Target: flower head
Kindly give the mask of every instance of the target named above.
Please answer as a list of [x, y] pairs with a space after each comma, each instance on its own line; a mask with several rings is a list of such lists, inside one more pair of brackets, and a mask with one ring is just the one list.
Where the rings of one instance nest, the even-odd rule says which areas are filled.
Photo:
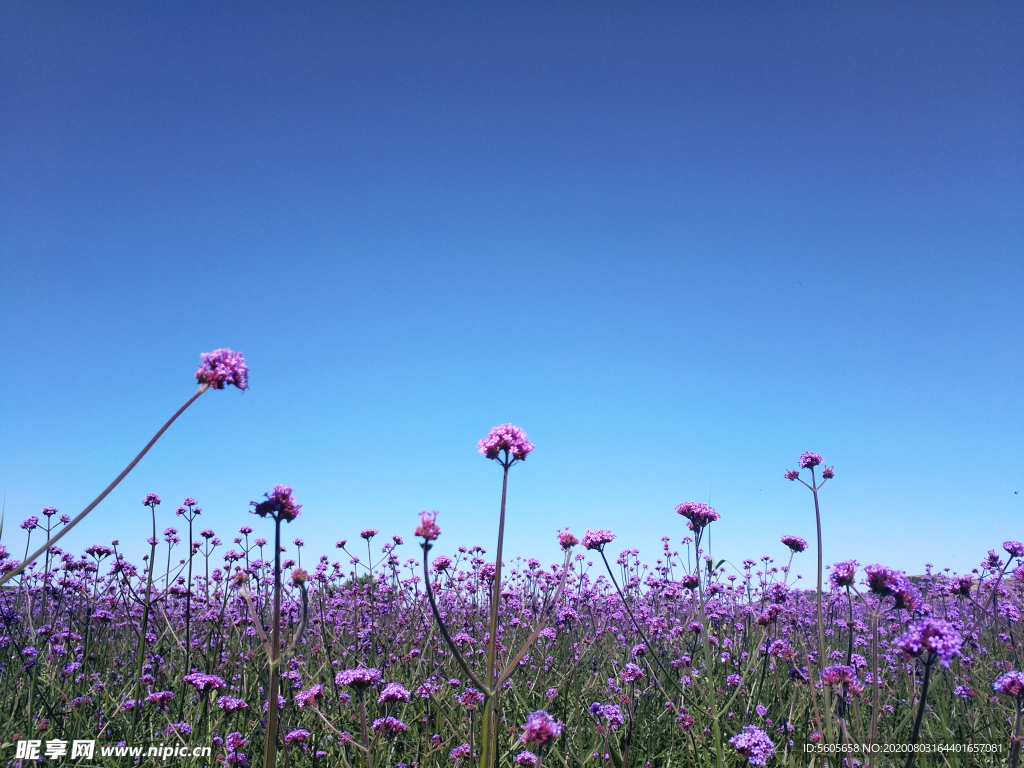
[[285, 735], [284, 740], [285, 744], [303, 743], [310, 737], [310, 732], [304, 729], [294, 729]]
[[147, 493], [142, 502], [144, 506], [148, 506], [152, 508], [157, 505], [161, 504], [161, 500], [159, 496], [155, 493]]
[[408, 726], [402, 721], [392, 716], [375, 720], [371, 728], [373, 731], [382, 733], [387, 739], [392, 739], [404, 733], [408, 730]]
[[521, 429], [511, 424], [504, 424], [492, 428], [487, 436], [479, 441], [477, 450], [489, 459], [498, 459], [501, 452], [505, 452], [506, 462], [510, 455], [513, 462], [525, 460], [528, 454], [533, 451], [535, 446], [529, 441], [525, 432]]
[[579, 543], [579, 539], [577, 538], [567, 528], [558, 532], [559, 543], [563, 550], [567, 550]]
[[832, 566], [830, 580], [835, 587], [847, 587], [853, 585], [858, 563], [852, 560], [836, 563]]
[[993, 687], [996, 692], [1006, 695], [1017, 697], [1024, 696], [1024, 673], [1017, 671], [1009, 671], [998, 677], [994, 683]]
[[698, 531], [710, 523], [719, 520], [720, 516], [713, 508], [706, 504], [693, 501], [689, 501], [677, 506], [675, 511], [679, 514], [687, 518], [690, 522], [690, 528], [695, 531]]
[[198, 692], [203, 693], [214, 690], [221, 690], [227, 688], [227, 683], [221, 678], [215, 675], [193, 672], [183, 677], [181, 680], [194, 686]]
[[195, 376], [200, 385], [205, 385], [215, 389], [224, 389], [228, 384], [233, 385], [243, 390], [247, 389], [248, 376], [249, 372], [241, 353], [226, 349], [219, 349], [212, 352], [201, 354], [201, 365]]
[[893, 644], [910, 656], [917, 657], [927, 653], [928, 658], [937, 657], [943, 666], [948, 667], [952, 659], [959, 654], [962, 642], [962, 638], [952, 625], [941, 619], [928, 617], [918, 622]]
[[615, 540], [615, 536], [610, 530], [600, 530], [590, 531], [588, 528], [585, 532], [582, 542], [585, 548], [589, 550], [596, 550], [601, 551], [605, 545]]
[[799, 463], [800, 468], [810, 469], [822, 463], [823, 459], [821, 455], [813, 452], [805, 452], [800, 456]]
[[521, 766], [534, 766], [537, 764], [538, 760], [537, 756], [531, 752], [524, 750], [518, 753], [514, 759], [516, 765]]
[[300, 692], [295, 695], [295, 701], [300, 710], [308, 706], [317, 707], [320, 699], [324, 697], [324, 689], [322, 684], [315, 684], [307, 690]]
[[826, 480], [834, 478], [834, 468], [831, 466], [825, 466], [822, 472], [822, 477]]
[[853, 683], [857, 681], [856, 672], [853, 667], [840, 664], [836, 664], [826, 668], [821, 671], [820, 675], [821, 681], [827, 685], [836, 685]]
[[756, 766], [765, 766], [774, 754], [775, 748], [772, 741], [763, 730], [750, 724], [739, 734], [732, 737], [729, 741], [735, 748], [738, 754], [747, 758], [749, 764]]
[[422, 537], [427, 541], [431, 541], [436, 540], [442, 532], [436, 522], [438, 512], [434, 510], [431, 514], [426, 511], [421, 511], [420, 524], [414, 531], [414, 535]]
[[408, 703], [410, 700], [410, 693], [401, 683], [393, 682], [386, 685], [383, 689], [378, 698], [378, 704], [397, 702]]
[[895, 593], [901, 587], [899, 576], [903, 575], [900, 572], [878, 564], [874, 564], [865, 567], [865, 572], [867, 576], [867, 583], [871, 592], [881, 597], [886, 597]]
[[791, 481], [796, 481], [799, 477], [799, 471], [795, 470], [788, 470], [788, 468], [784, 474], [784, 478]]
[[372, 539], [375, 536], [379, 534], [379, 530], [375, 529], [366, 529], [360, 532], [360, 537], [368, 541]]
[[800, 537], [792, 535], [786, 535], [781, 538], [781, 543], [788, 547], [792, 552], [797, 553], [805, 551], [807, 547], [807, 541]]
[[541, 709], [528, 715], [527, 721], [522, 727], [521, 742], [543, 745], [557, 738], [561, 733], [563, 725], [555, 720], [551, 715]]
[[1007, 541], [1003, 543], [1004, 550], [1012, 557], [1018, 557], [1016, 558], [1024, 557], [1024, 543], [1016, 541]]
[[380, 682], [382, 678], [382, 674], [379, 670], [371, 668], [357, 668], [338, 672], [334, 681], [339, 685], [343, 685], [348, 686], [360, 691], [369, 686], [374, 685]]
[[262, 502], [251, 501], [250, 505], [254, 507], [254, 513], [262, 517], [270, 516], [274, 519], [290, 522], [298, 517], [301, 505], [296, 504], [290, 487], [276, 484], [270, 493], [264, 494], [266, 500]]

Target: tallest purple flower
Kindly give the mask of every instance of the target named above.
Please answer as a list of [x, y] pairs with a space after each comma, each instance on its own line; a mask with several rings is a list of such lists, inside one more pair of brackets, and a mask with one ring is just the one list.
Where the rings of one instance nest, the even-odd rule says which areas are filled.
[[505, 451], [506, 461], [510, 455], [512, 461], [522, 461], [535, 448], [523, 430], [511, 424], [502, 424], [491, 429], [488, 436], [479, 441], [477, 449], [489, 459], [499, 459], [499, 454]]
[[254, 513], [262, 517], [269, 515], [274, 519], [290, 522], [298, 517], [301, 505], [296, 504], [290, 487], [276, 484], [270, 493], [265, 494], [265, 501], [261, 502], [254, 501], [249, 504], [255, 508]]
[[248, 368], [241, 353], [224, 348], [201, 354], [201, 365], [195, 376], [200, 385], [205, 385], [215, 389], [223, 389], [230, 384], [244, 390], [248, 388]]

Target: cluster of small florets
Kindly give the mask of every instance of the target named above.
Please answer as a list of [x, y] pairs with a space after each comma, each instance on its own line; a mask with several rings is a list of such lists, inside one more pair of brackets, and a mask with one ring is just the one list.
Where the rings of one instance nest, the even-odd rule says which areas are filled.
[[698, 531], [712, 522], [720, 520], [720, 516], [713, 508], [706, 504], [693, 501], [688, 501], [677, 506], [675, 512], [687, 518], [690, 522], [689, 526], [691, 530]]
[[510, 456], [513, 461], [523, 461], [535, 447], [528, 439], [526, 433], [521, 429], [511, 424], [504, 424], [492, 428], [487, 436], [479, 441], [477, 449], [489, 459], [498, 459], [500, 454], [504, 451], [506, 458]]
[[834, 685], [849, 684], [856, 681], [856, 672], [853, 667], [840, 664], [836, 664], [825, 668], [821, 671], [820, 676], [821, 681], [827, 685]]
[[933, 655], [943, 666], [948, 667], [952, 659], [960, 653], [962, 638], [955, 628], [945, 620], [929, 617], [915, 624], [893, 644], [910, 656], [918, 657], [925, 653], [930, 659]]
[[781, 542], [793, 552], [797, 553], [805, 551], [808, 545], [806, 540], [800, 537], [792, 535], [786, 535], [781, 538]]
[[759, 766], [765, 766], [774, 754], [775, 748], [772, 741], [762, 729], [749, 725], [741, 733], [734, 736], [729, 740], [739, 755], [746, 757], [750, 765]]
[[222, 679], [215, 675], [196, 672], [183, 676], [182, 681], [192, 685], [201, 693], [204, 693], [213, 690], [219, 690], [227, 688], [227, 683]]
[[559, 543], [563, 550], [567, 550], [579, 543], [579, 539], [576, 537], [567, 528], [558, 532]]
[[588, 529], [585, 532], [582, 542], [585, 548], [589, 550], [602, 550], [605, 545], [615, 540], [615, 535], [609, 530], [604, 529], [592, 531]]
[[204, 385], [216, 389], [223, 389], [228, 385], [233, 385], [243, 390], [247, 389], [249, 370], [246, 365], [242, 354], [225, 348], [201, 354], [201, 364], [195, 376], [200, 385]]
[[442, 532], [436, 523], [436, 519], [439, 513], [436, 511], [429, 513], [424, 510], [420, 516], [420, 525], [414, 530], [414, 535], [422, 538], [426, 541], [431, 541], [436, 540]]
[[830, 575], [830, 581], [836, 588], [852, 586], [854, 581], [858, 565], [854, 559], [833, 564]]
[[371, 668], [355, 668], [337, 673], [335, 680], [336, 684], [347, 686], [354, 688], [358, 691], [361, 691], [367, 687], [375, 685], [381, 681], [383, 676], [379, 670]]
[[563, 725], [555, 720], [550, 714], [542, 710], [538, 710], [529, 715], [526, 722], [522, 727], [521, 742], [543, 745], [555, 739], [561, 734]]
[[395, 682], [387, 684], [380, 693], [378, 700], [379, 704], [400, 702], [403, 703], [408, 703], [411, 697], [409, 692], [402, 684]]
[[605, 705], [595, 702], [590, 706], [588, 710], [592, 717], [598, 720], [605, 720], [614, 730], [625, 723], [625, 719], [619, 706], [611, 704]]
[[262, 517], [270, 516], [276, 520], [282, 520], [289, 522], [297, 518], [302, 507], [294, 502], [291, 487], [276, 484], [270, 493], [265, 494], [265, 502], [251, 502], [250, 505], [254, 507], [254, 513]]
[[392, 716], [376, 719], [370, 728], [375, 732], [378, 732], [384, 735], [389, 740], [394, 738], [404, 733], [408, 730], [408, 726], [402, 721]]
[[1005, 695], [1016, 697], [1021, 697], [1024, 693], [1024, 673], [1017, 671], [1009, 671], [998, 677], [994, 683], [993, 687], [996, 692]]
[[1024, 543], [1012, 540], [1003, 542], [1003, 548], [1011, 557], [1024, 558]]

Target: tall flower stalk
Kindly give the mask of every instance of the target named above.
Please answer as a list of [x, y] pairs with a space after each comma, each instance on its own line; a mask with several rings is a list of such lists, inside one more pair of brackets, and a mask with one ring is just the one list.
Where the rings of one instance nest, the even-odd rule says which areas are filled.
[[[815, 468], [823, 463], [822, 455], [811, 452], [805, 452], [800, 456], [799, 467], [810, 470], [811, 476], [810, 485], [802, 479], [798, 470], [787, 470], [784, 477], [792, 482], [798, 480], [812, 491], [815, 509], [817, 541], [817, 581], [816, 614], [818, 641], [818, 662], [819, 670], [824, 669], [827, 659], [825, 652], [825, 641], [822, 604], [823, 554], [820, 509], [818, 493], [825, 483], [834, 477], [833, 467], [826, 465], [822, 471], [822, 481], [817, 483]], [[826, 721], [828, 738], [832, 741], [833, 731], [829, 688], [825, 687], [824, 692]]]
[[290, 522], [298, 517], [301, 505], [296, 504], [290, 486], [276, 485], [270, 493], [265, 494], [265, 500], [261, 502], [250, 502], [254, 508], [254, 513], [262, 517], [271, 517], [275, 522], [273, 610], [270, 644], [268, 651], [269, 673], [268, 715], [265, 739], [264, 768], [273, 768], [276, 764], [278, 720], [279, 663], [280, 655], [281, 591], [280, 531], [282, 522]]
[[186, 410], [208, 389], [223, 389], [228, 385], [233, 385], [244, 391], [248, 386], [248, 369], [241, 354], [228, 349], [218, 349], [213, 352], [201, 354], [201, 365], [195, 376], [199, 384], [199, 388], [171, 417], [157, 432], [135, 458], [114, 480], [110, 485], [56, 535], [30, 556], [25, 558], [20, 564], [0, 577], [0, 586], [17, 576], [33, 561], [67, 534], [112, 492], [123, 479], [128, 475], [179, 416]]

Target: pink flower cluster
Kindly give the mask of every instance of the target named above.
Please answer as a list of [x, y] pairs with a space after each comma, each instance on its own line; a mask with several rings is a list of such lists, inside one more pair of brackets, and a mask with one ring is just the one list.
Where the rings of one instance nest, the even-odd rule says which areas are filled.
[[489, 459], [498, 459], [500, 452], [505, 452], [506, 457], [511, 456], [514, 461], [522, 461], [535, 447], [528, 439], [526, 433], [521, 429], [509, 423], [493, 427], [487, 436], [479, 441], [477, 449]]

